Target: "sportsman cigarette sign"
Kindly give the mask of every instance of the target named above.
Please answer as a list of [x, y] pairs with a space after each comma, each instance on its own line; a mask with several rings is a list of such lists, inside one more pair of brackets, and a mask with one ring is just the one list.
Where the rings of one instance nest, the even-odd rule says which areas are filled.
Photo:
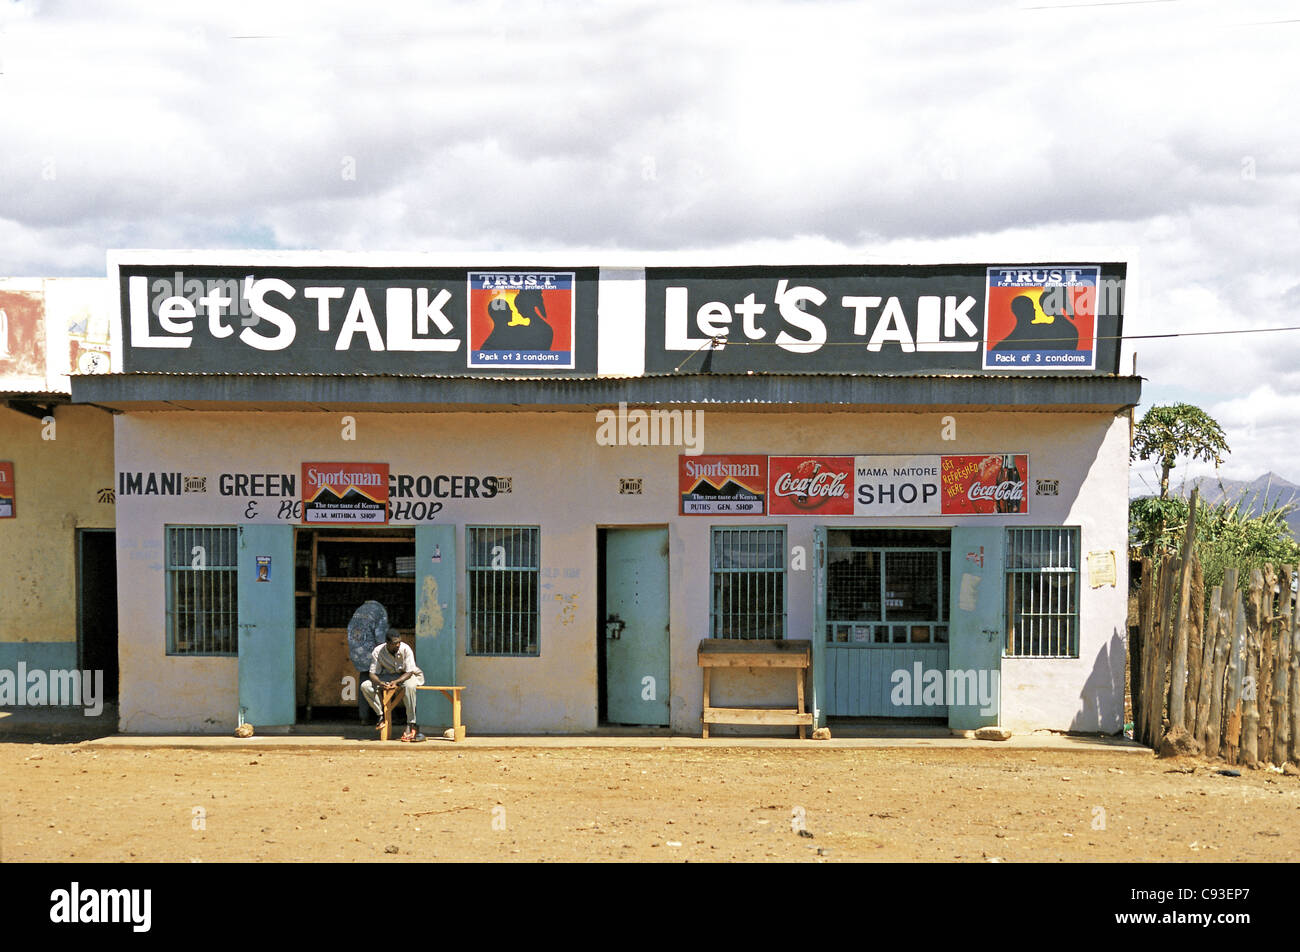
[[325, 524], [388, 523], [389, 468], [387, 463], [305, 462], [302, 466], [303, 501], [302, 516], [303, 524]]
[[685, 515], [763, 515], [767, 485], [768, 457], [759, 455], [680, 455], [679, 460], [679, 474], [680, 514]]

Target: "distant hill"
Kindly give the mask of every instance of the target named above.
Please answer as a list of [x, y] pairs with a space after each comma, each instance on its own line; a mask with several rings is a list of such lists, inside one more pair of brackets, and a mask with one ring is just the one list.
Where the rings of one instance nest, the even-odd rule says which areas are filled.
[[[1270, 472], [1250, 481], [1220, 479], [1214, 476], [1204, 477], [1189, 481], [1178, 490], [1183, 497], [1189, 497], [1193, 487], [1199, 487], [1201, 500], [1208, 504], [1216, 504], [1223, 501], [1236, 502], [1244, 493], [1247, 512], [1257, 516], [1269, 503], [1284, 504], [1293, 502], [1300, 506], [1300, 486]], [[1287, 520], [1295, 537], [1300, 540], [1300, 509], [1290, 514]]]

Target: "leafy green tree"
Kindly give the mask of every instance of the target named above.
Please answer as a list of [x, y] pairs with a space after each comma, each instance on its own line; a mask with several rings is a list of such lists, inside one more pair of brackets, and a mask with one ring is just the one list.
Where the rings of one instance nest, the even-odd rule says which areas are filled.
[[1198, 407], [1183, 403], [1151, 407], [1137, 425], [1130, 458], [1145, 460], [1155, 457], [1161, 468], [1160, 492], [1159, 497], [1162, 501], [1168, 496], [1169, 474], [1181, 456], [1194, 460], [1213, 461], [1216, 467], [1222, 463], [1224, 455], [1230, 452], [1223, 430], [1214, 419]]
[[[1180, 496], [1166, 497], [1147, 496], [1130, 500], [1129, 544], [1143, 548], [1143, 554], [1153, 555], [1164, 550], [1175, 551], [1181, 547], [1182, 534], [1189, 515], [1189, 502]], [[1201, 506], [1198, 513], [1198, 519], [1203, 515], [1205, 507]]]
[[1300, 548], [1286, 519], [1297, 507], [1292, 503], [1266, 502], [1258, 516], [1249, 514], [1258, 501], [1258, 495], [1248, 503], [1244, 491], [1235, 502], [1224, 501], [1197, 514], [1196, 545], [1202, 564], [1206, 593], [1215, 585], [1221, 584], [1226, 568], [1235, 567], [1240, 570], [1243, 587], [1248, 582], [1251, 570], [1269, 563], [1279, 565], [1300, 563]]
[[[1258, 495], [1249, 499], [1244, 491], [1235, 501], [1225, 500], [1213, 505], [1200, 504], [1197, 511], [1196, 549], [1202, 564], [1205, 590], [1208, 595], [1213, 586], [1221, 584], [1227, 567], [1240, 569], [1242, 587], [1247, 584], [1251, 570], [1270, 562], [1276, 565], [1300, 563], [1300, 545], [1292, 534], [1287, 518], [1297, 507], [1294, 503], [1281, 504], [1268, 500], [1258, 515], [1251, 514], [1258, 501]], [[1163, 499], [1152, 496], [1132, 500], [1130, 504], [1130, 540], [1154, 557], [1165, 551], [1177, 553], [1181, 548], [1184, 529], [1189, 515], [1189, 502], [1178, 496]]]

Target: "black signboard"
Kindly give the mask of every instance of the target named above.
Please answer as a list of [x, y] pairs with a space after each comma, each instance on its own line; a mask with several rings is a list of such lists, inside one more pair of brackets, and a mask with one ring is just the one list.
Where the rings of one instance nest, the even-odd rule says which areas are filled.
[[646, 372], [937, 373], [1118, 373], [1126, 267], [1121, 263], [1071, 262], [882, 266], [667, 267], [646, 269]]
[[124, 370], [221, 373], [426, 374], [596, 374], [598, 268], [516, 267], [454, 268], [239, 265], [138, 265], [124, 262], [118, 267]]

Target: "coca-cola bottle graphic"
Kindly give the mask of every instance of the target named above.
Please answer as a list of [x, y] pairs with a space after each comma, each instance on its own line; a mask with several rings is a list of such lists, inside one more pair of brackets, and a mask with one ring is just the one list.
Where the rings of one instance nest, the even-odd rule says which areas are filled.
[[1015, 496], [1022, 478], [1015, 459], [1014, 455], [1003, 455], [1001, 467], [998, 478], [998, 493], [995, 504], [996, 511], [1000, 513], [1016, 513], [1021, 511], [1020, 499]]

